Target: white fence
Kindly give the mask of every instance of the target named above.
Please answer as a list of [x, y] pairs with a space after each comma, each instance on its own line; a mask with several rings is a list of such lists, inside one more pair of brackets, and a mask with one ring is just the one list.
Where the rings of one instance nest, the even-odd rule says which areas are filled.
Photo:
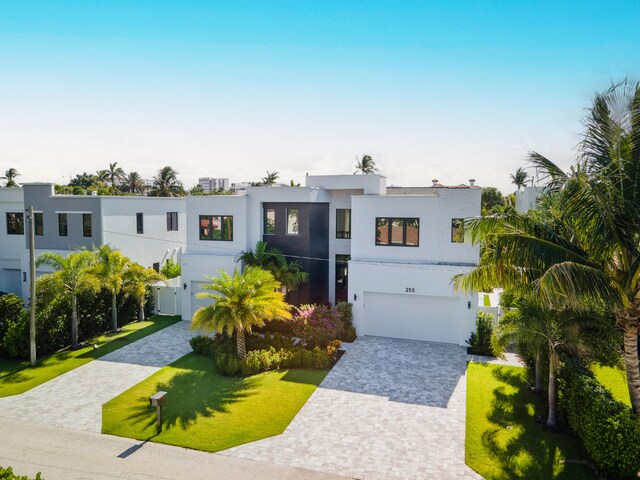
[[169, 280], [167, 285], [163, 284], [157, 284], [152, 287], [153, 294], [155, 302], [155, 313], [159, 315], [181, 315], [181, 306], [180, 277]]

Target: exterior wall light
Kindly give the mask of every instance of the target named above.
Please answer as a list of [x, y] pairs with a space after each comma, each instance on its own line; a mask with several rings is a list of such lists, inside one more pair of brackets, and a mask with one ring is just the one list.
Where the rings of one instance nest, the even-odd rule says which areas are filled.
[[354, 294], [354, 302], [357, 301], [357, 294]]

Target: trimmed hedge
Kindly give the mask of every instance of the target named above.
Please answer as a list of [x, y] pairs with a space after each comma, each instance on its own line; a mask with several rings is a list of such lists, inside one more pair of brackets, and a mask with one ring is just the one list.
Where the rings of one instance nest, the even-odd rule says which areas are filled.
[[26, 476], [19, 476], [13, 473], [13, 471], [11, 467], [6, 468], [6, 469], [0, 466], [0, 480], [44, 480], [40, 472], [37, 473], [35, 479], [31, 479], [30, 477]]
[[221, 336], [212, 337], [206, 336], [195, 336], [189, 341], [194, 352], [207, 356], [213, 360], [216, 371], [220, 374], [226, 376], [247, 376], [270, 370], [297, 368], [327, 369], [336, 358], [339, 342], [334, 342], [325, 350], [315, 347], [312, 351], [298, 346], [277, 349], [272, 346], [268, 348], [248, 351], [246, 356], [243, 360], [238, 359], [232, 342]]
[[596, 380], [587, 368], [573, 361], [565, 363], [559, 383], [560, 398], [568, 422], [573, 430], [582, 440], [596, 467], [609, 477], [624, 478], [636, 475], [640, 470], [640, 422], [628, 406], [615, 400], [609, 391]]

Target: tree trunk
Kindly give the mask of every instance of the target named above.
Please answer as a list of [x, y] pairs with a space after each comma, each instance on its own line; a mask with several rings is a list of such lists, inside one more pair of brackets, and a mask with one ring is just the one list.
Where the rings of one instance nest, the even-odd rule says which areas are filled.
[[144, 302], [140, 302], [139, 307], [139, 321], [144, 321], [145, 319]]
[[71, 334], [71, 344], [72, 350], [76, 350], [78, 347], [78, 320], [77, 301], [77, 297], [74, 293], [71, 298], [72, 302], [72, 311]]
[[633, 410], [636, 416], [640, 418], [640, 372], [638, 354], [638, 329], [625, 329], [624, 334], [624, 358], [629, 394]]
[[117, 332], [118, 330], [117, 315], [117, 297], [115, 293], [113, 293], [112, 296], [112, 324], [113, 332]]
[[543, 385], [542, 372], [542, 356], [541, 347], [538, 347], [536, 355], [535, 364], [535, 392], [539, 393], [542, 392]]
[[245, 338], [245, 334], [244, 329], [237, 329], [236, 331], [237, 349], [237, 354], [239, 359], [244, 359], [246, 355]]
[[555, 429], [557, 425], [557, 393], [556, 370], [558, 360], [556, 351], [552, 348], [550, 348], [549, 359], [549, 370], [548, 393], [548, 416], [546, 426], [550, 428]]

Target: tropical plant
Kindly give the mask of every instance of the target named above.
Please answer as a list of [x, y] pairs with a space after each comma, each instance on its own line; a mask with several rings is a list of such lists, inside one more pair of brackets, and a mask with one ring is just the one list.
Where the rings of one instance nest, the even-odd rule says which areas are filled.
[[167, 197], [180, 196], [184, 194], [184, 190], [182, 184], [177, 177], [178, 173], [171, 166], [166, 166], [159, 170], [157, 174], [153, 179], [153, 187], [150, 193], [153, 196]]
[[105, 184], [109, 181], [109, 171], [107, 170], [98, 170], [96, 173], [95, 177], [95, 181], [97, 182], [101, 182]]
[[102, 245], [96, 251], [97, 262], [92, 273], [100, 277], [103, 287], [107, 289], [110, 293], [112, 298], [112, 328], [114, 332], [118, 331], [117, 295], [120, 294], [124, 286], [125, 274], [131, 263], [129, 259], [116, 250], [112, 250], [109, 245]]
[[181, 274], [181, 265], [175, 262], [170, 258], [166, 260], [165, 265], [161, 268], [161, 272], [165, 277], [169, 279], [179, 277]]
[[525, 186], [527, 181], [529, 177], [528, 173], [525, 171], [523, 167], [520, 167], [516, 170], [515, 174], [511, 174], [510, 176], [513, 184], [516, 185], [518, 191]]
[[88, 173], [84, 172], [81, 174], [77, 174], [74, 178], [70, 180], [69, 185], [73, 187], [80, 187], [86, 189], [93, 186], [97, 181], [96, 176]]
[[7, 180], [5, 187], [10, 188], [16, 187], [17, 183], [15, 182], [15, 178], [20, 175], [17, 170], [18, 169], [12, 168], [7, 169], [3, 178]]
[[264, 325], [265, 321], [276, 319], [291, 319], [290, 307], [284, 299], [284, 295], [279, 289], [280, 283], [275, 280], [271, 272], [255, 267], [246, 267], [242, 273], [236, 268], [232, 276], [221, 270], [218, 277], [207, 277], [212, 283], [205, 283], [202, 288], [210, 291], [197, 294], [198, 298], [212, 299], [213, 304], [198, 309], [193, 316], [192, 329], [226, 334], [231, 337], [235, 332], [237, 353], [239, 360], [246, 357], [245, 332], [251, 333], [252, 327]]
[[36, 264], [39, 265], [45, 264], [52, 267], [57, 271], [47, 275], [55, 284], [59, 286], [60, 290], [66, 292], [71, 298], [72, 315], [71, 328], [71, 345], [74, 350], [78, 347], [78, 294], [85, 292], [97, 293], [100, 289], [100, 280], [91, 272], [91, 267], [95, 262], [95, 256], [93, 252], [86, 250], [81, 250], [72, 253], [65, 257], [59, 254], [51, 252], [44, 252], [38, 258]]
[[481, 207], [483, 215], [488, 215], [492, 213], [494, 209], [503, 205], [504, 205], [504, 198], [501, 192], [497, 188], [493, 187], [486, 187], [482, 189], [481, 196]]
[[132, 296], [136, 301], [139, 307], [139, 312], [138, 319], [141, 321], [145, 320], [145, 306], [147, 295], [147, 289], [152, 283], [161, 282], [166, 282], [167, 278], [166, 276], [152, 269], [146, 268], [136, 263], [131, 263], [127, 265], [126, 269], [123, 273], [123, 291], [128, 295]]
[[122, 182], [126, 179], [126, 175], [124, 171], [121, 167], [117, 167], [117, 162], [109, 163], [108, 175], [109, 173], [109, 182], [111, 186], [115, 189], [117, 189], [117, 185]]
[[375, 164], [375, 162], [370, 155], [365, 154], [359, 159], [356, 157], [357, 162], [355, 168], [354, 174], [360, 173], [365, 174], [375, 174], [378, 170]]
[[267, 171], [267, 176], [262, 178], [261, 180], [264, 185], [268, 186], [272, 186], [277, 182], [275, 181], [279, 178], [279, 174], [277, 171], [271, 172]]
[[291, 259], [287, 260], [286, 256], [278, 249], [273, 247], [269, 247], [267, 242], [258, 241], [254, 250], [243, 251], [236, 260], [237, 262], [241, 261], [246, 266], [260, 267], [271, 272], [276, 280], [282, 284], [283, 293], [293, 290], [308, 280], [308, 273], [304, 271], [301, 262], [296, 259]]
[[139, 194], [144, 194], [146, 191], [146, 185], [139, 173], [134, 171], [129, 173], [124, 180], [124, 185], [129, 192]]

